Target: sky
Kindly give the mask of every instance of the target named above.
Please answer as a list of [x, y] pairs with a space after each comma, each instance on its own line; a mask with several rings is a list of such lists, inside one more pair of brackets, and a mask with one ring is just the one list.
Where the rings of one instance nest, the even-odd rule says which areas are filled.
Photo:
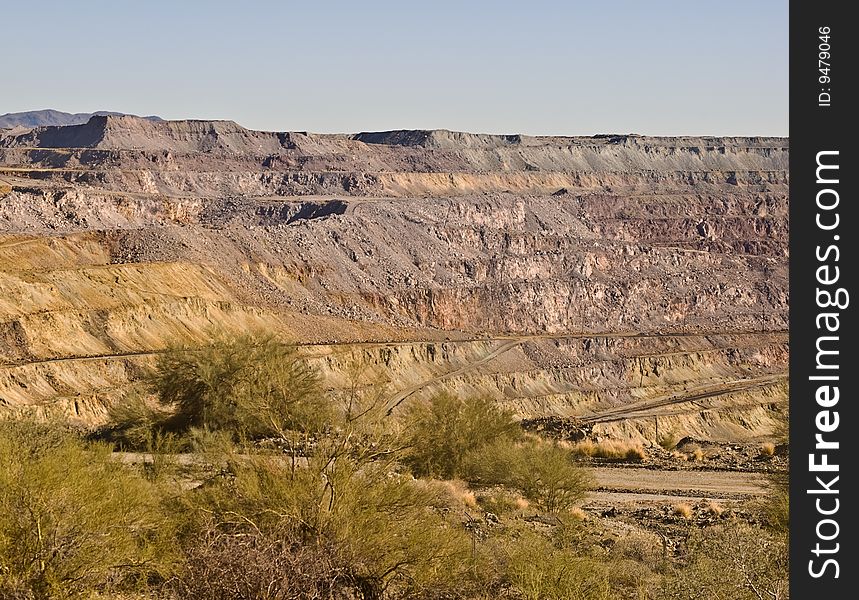
[[788, 135], [788, 0], [609, 0], [381, 1], [149, 0], [145, 2], [122, 0], [44, 0], [37, 3], [3, 1], [0, 5], [0, 113], [50, 108], [70, 112], [109, 110], [174, 119], [230, 119], [255, 130], [341, 132], [440, 128], [473, 132], [574, 135], [633, 133], [649, 135]]

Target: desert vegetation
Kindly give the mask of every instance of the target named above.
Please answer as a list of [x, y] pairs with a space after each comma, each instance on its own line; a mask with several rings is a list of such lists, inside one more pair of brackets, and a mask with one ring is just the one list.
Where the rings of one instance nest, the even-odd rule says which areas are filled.
[[719, 525], [699, 529], [692, 526], [693, 508], [687, 505], [676, 511], [687, 533], [676, 550], [669, 552], [662, 536], [642, 528], [619, 534], [579, 507], [593, 479], [579, 457], [595, 455], [639, 461], [645, 457], [637, 446], [570, 444], [523, 433], [513, 416], [488, 398], [440, 394], [392, 412], [382, 386], [356, 367], [354, 385], [340, 395], [324, 391], [315, 372], [291, 349], [268, 336], [217, 337], [205, 348], [175, 347], [162, 355], [142, 386], [112, 410], [110, 424], [97, 431], [77, 431], [58, 423], [11, 419], [0, 423], [0, 599], [104, 598], [221, 599], [475, 599], [786, 598], [786, 521], [776, 501], [761, 509], [763, 527], [724, 517], [721, 507], [708, 509]]

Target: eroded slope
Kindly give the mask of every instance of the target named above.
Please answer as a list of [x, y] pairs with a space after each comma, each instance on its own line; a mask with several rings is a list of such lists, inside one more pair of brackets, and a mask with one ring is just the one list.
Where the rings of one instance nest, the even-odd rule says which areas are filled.
[[0, 353], [0, 402], [10, 410], [63, 410], [91, 423], [103, 418], [105, 406], [129, 389], [158, 352], [177, 339], [200, 344], [215, 330], [267, 329], [300, 346], [334, 387], [343, 386], [355, 360], [369, 365], [377, 378], [388, 379], [392, 405], [447, 387], [463, 393], [490, 393], [525, 416], [552, 414], [587, 417], [602, 433], [653, 439], [654, 420], [692, 435], [726, 440], [768, 434], [787, 396], [787, 143], [775, 138], [526, 137], [416, 131], [347, 135], [253, 132], [230, 122], [154, 122], [128, 117], [95, 117], [83, 126], [41, 128], [0, 138], [0, 225], [6, 233], [0, 240]]

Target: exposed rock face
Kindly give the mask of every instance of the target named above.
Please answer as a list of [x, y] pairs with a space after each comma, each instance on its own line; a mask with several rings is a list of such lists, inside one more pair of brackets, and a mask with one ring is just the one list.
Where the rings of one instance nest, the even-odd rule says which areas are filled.
[[482, 135], [442, 131], [401, 131], [347, 135], [254, 132], [230, 122], [158, 121], [108, 116], [70, 127], [45, 127], [0, 138], [0, 228], [7, 232], [0, 240], [0, 353], [0, 407], [61, 407], [93, 422], [172, 338], [203, 342], [213, 326], [230, 329], [268, 328], [301, 345], [335, 386], [345, 384], [346, 356], [358, 357], [392, 380], [391, 395], [401, 401], [445, 386], [464, 393], [491, 393], [529, 418], [554, 415], [591, 417], [594, 429], [652, 440], [654, 414], [688, 435], [733, 438], [766, 433], [787, 395], [787, 140], [775, 138], [538, 137]]

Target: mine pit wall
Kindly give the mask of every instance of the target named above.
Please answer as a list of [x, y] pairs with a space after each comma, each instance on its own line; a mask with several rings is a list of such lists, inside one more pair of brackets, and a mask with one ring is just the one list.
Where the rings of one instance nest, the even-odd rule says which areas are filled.
[[[663, 287], [659, 281], [630, 284], [608, 285], [600, 283], [558, 280], [545, 282], [523, 281], [472, 288], [417, 290], [379, 297], [363, 295], [361, 299], [383, 315], [393, 314], [414, 319], [419, 325], [447, 330], [526, 333], [543, 331], [552, 334], [568, 331], [597, 335], [617, 331], [645, 332], [744, 331], [776, 331], [786, 329], [787, 323], [779, 305], [753, 292], [734, 290], [726, 294], [719, 284], [697, 292], [693, 297], [678, 300], [667, 295], [638, 312], [639, 306], [631, 302], [618, 304], [615, 299], [647, 295], [655, 298]], [[729, 313], [724, 315], [724, 304], [734, 302]]]
[[301, 348], [334, 393], [347, 386], [354, 362], [367, 364], [370, 381], [389, 381], [390, 400], [419, 401], [438, 391], [491, 395], [523, 417], [563, 415], [590, 419], [596, 436], [632, 438], [649, 444], [667, 433], [734, 442], [771, 434], [787, 400], [787, 142], [773, 138], [647, 138], [626, 135], [579, 138], [477, 135], [443, 131], [387, 132], [351, 136], [252, 132], [230, 122], [147, 122], [107, 116], [75, 128], [42, 128], [21, 136], [0, 136], [0, 230], [17, 234], [0, 236], [0, 412], [57, 412], [92, 426], [104, 421], [107, 407], [131, 390], [169, 342], [204, 343], [215, 328], [232, 332], [266, 329]]
[[[400, 406], [427, 399], [437, 392], [447, 391], [462, 395], [485, 395], [495, 398], [522, 419], [551, 415], [583, 417], [631, 405], [638, 412], [609, 421], [594, 423], [594, 433], [605, 438], [632, 439], [648, 444], [656, 443], [654, 415], [659, 417], [660, 436], [670, 432], [717, 441], [739, 441], [770, 435], [787, 406], [787, 338], [785, 333], [707, 338], [637, 338], [527, 339], [486, 363], [481, 360], [505, 342], [491, 341], [398, 344], [375, 346], [315, 347], [306, 351], [310, 363], [321, 371], [327, 385], [335, 389], [348, 389], [355, 364], [366, 366], [359, 381], [375, 385], [389, 380], [388, 397], [395, 400], [401, 390], [413, 390]], [[747, 390], [731, 392], [725, 382], [750, 382]], [[702, 394], [711, 394], [705, 399], [683, 402], [683, 397]]]
[[[513, 195], [435, 200], [382, 200], [350, 206], [350, 200], [265, 204], [230, 210], [196, 234], [189, 233], [213, 210], [211, 203], [164, 204], [161, 198], [130, 198], [130, 204], [115, 204], [118, 197], [76, 192], [22, 196], [0, 209], [0, 218], [17, 219], [20, 226], [82, 228], [104, 227], [112, 229], [101, 237], [112, 262], [144, 262], [141, 267], [115, 265], [106, 271], [119, 284], [140, 288], [138, 281], [154, 275], [160, 286], [149, 285], [148, 298], [162, 298], [174, 279], [192, 288], [178, 294], [196, 298], [199, 279], [232, 281], [244, 278], [247, 287], [267, 285], [278, 299], [305, 299], [321, 310], [326, 306], [379, 322], [468, 332], [577, 333], [744, 330], [767, 331], [786, 329], [787, 303], [785, 257], [777, 252], [757, 254], [706, 252], [671, 246], [683, 234], [682, 244], [787, 244], [786, 197], [772, 198], [765, 228], [757, 227], [759, 217], [709, 216], [703, 233], [692, 234], [694, 219], [648, 219], [626, 202], [621, 208], [628, 217], [621, 222], [613, 212], [583, 211], [579, 199], [521, 198]], [[206, 275], [191, 275], [198, 266], [173, 267], [170, 275], [161, 275], [157, 260], [208, 262]], [[216, 291], [203, 294], [208, 301], [232, 297], [221, 282]], [[607, 222], [614, 225], [617, 241], [599, 237]], [[293, 220], [304, 211], [311, 217], [335, 203], [339, 206], [316, 218]], [[691, 212], [699, 209], [696, 195], [685, 198]], [[242, 229], [218, 230], [236, 218]], [[29, 259], [19, 250], [9, 264]], [[137, 233], [146, 223], [157, 235]], [[150, 249], [147, 255], [137, 253], [141, 243]], [[64, 272], [57, 276], [74, 279], [74, 273]], [[260, 263], [242, 262], [257, 256]], [[26, 214], [13, 206], [28, 206]], [[700, 201], [707, 208], [713, 199]]]
[[787, 415], [787, 405], [789, 393], [786, 379], [782, 383], [758, 390], [751, 394], [734, 394], [723, 396], [721, 405], [713, 408], [691, 406], [671, 413], [636, 417], [594, 425], [591, 434], [595, 439], [631, 440], [647, 446], [659, 444], [659, 440], [672, 439], [677, 440], [687, 437], [719, 443], [737, 443], [768, 440], [781, 428]]
[[[440, 342], [303, 346], [300, 353], [322, 374], [324, 384], [334, 398], [351, 386], [356, 365], [363, 367], [358, 383], [369, 386], [385, 386], [384, 398], [393, 399], [399, 391], [417, 388], [399, 407], [428, 398], [442, 390], [465, 395], [489, 395], [524, 418], [552, 415], [587, 417], [629, 406], [630, 415], [615, 415], [594, 424], [594, 434], [603, 438], [632, 439], [646, 444], [655, 443], [655, 416], [659, 421], [660, 436], [671, 433], [718, 441], [741, 441], [769, 435], [787, 404], [786, 378], [787, 342], [785, 334], [770, 334], [705, 338], [610, 338], [527, 340], [487, 362], [482, 362], [502, 341]], [[137, 355], [55, 361], [0, 368], [0, 389], [7, 411], [14, 413], [59, 414], [93, 426], [105, 420], [108, 406], [137, 385], [141, 373], [155, 365], [156, 353]], [[744, 391], [719, 394], [719, 384], [737, 379], [761, 380], [761, 385]], [[684, 396], [709, 389], [714, 395], [704, 400], [683, 402]]]
[[[249, 278], [263, 276], [289, 298], [306, 294], [323, 305], [362, 306], [379, 322], [430, 326], [461, 335], [462, 331], [597, 336], [604, 333], [749, 331], [740, 350], [730, 336], [710, 336], [703, 346], [666, 348], [671, 357], [638, 356], [652, 351], [591, 341], [589, 350], [553, 349], [543, 344], [522, 344], [487, 363], [467, 368], [490, 353], [499, 341], [424, 343], [360, 350], [365, 360], [400, 389], [465, 368], [463, 372], [415, 392], [409, 402], [441, 389], [494, 396], [523, 416], [596, 414], [603, 409], [674, 394], [733, 379], [785, 372], [787, 340], [772, 343], [769, 332], [783, 329], [787, 300], [777, 257], [711, 254], [648, 246], [599, 240], [590, 228], [598, 214], [555, 214], [557, 231], [531, 230], [532, 221], [544, 222], [555, 199], [498, 198], [450, 202], [445, 219], [425, 204], [373, 204], [369, 213], [332, 215], [285, 228], [286, 237], [271, 240], [279, 248], [292, 245], [306, 253], [301, 263], [245, 265]], [[107, 405], [117, 400], [171, 340], [202, 344], [213, 327], [231, 330], [274, 329], [285, 339], [307, 339], [294, 320], [312, 321], [313, 315], [301, 315], [289, 322], [280, 311], [247, 305], [236, 296], [234, 276], [224, 270], [223, 256], [242, 253], [242, 241], [205, 229], [177, 241], [201, 240], [218, 249], [221, 264], [204, 265], [181, 262], [147, 262], [124, 253], [124, 239], [157, 213], [159, 203], [135, 198], [132, 209], [122, 213], [134, 229], [72, 233], [61, 236], [5, 236], [0, 245], [0, 275], [4, 283], [3, 367], [0, 376], [0, 398], [8, 411], [59, 412], [92, 425], [104, 421]], [[385, 283], [358, 258], [358, 250], [384, 257], [386, 246], [352, 246], [349, 230], [361, 239], [369, 222], [390, 230], [390, 239], [414, 239], [429, 226], [441, 246], [426, 248], [427, 256], [463, 256], [443, 263], [447, 278], [458, 277], [468, 285], [439, 287], [439, 271], [416, 266], [408, 275], [419, 289], [390, 288], [384, 295], [338, 291]], [[686, 405], [690, 412], [660, 416], [684, 432], [736, 438], [758, 436], [774, 421], [787, 393], [777, 383], [743, 392], [742, 402], [706, 407]], [[646, 441], [654, 418], [633, 415], [622, 420], [596, 424], [595, 431], [602, 436], [628, 435]], [[324, 359], [313, 358], [332, 387], [342, 386], [348, 369], [342, 357], [356, 350], [340, 344]], [[295, 212], [255, 212], [253, 217], [283, 222]], [[322, 239], [336, 231], [339, 242], [310, 249], [305, 239]], [[674, 279], [686, 286], [694, 282], [694, 295], [663, 287]], [[160, 235], [173, 230], [175, 214], [166, 211]], [[608, 312], [594, 303], [601, 298], [620, 308]], [[718, 278], [743, 273], [744, 285]], [[336, 331], [330, 320], [319, 322], [318, 331]], [[343, 266], [337, 274], [326, 268], [326, 262]], [[203, 211], [197, 211], [188, 221], [193, 228]], [[635, 298], [636, 302], [614, 303], [613, 299]], [[89, 196], [75, 191], [81, 204]], [[624, 279], [634, 272], [637, 284]], [[770, 320], [760, 320], [762, 306]], [[340, 330], [355, 329], [344, 321]], [[71, 212], [83, 215], [82, 204]], [[710, 277], [706, 285], [694, 278]], [[776, 200], [771, 211], [782, 210]]]
[[675, 191], [682, 188], [715, 191], [721, 188], [740, 188], [762, 192], [787, 186], [787, 174], [781, 171], [698, 171], [655, 172], [501, 173], [445, 173], [285, 172], [200, 172], [140, 170], [106, 171], [49, 169], [14, 171], [8, 173], [38, 181], [107, 191], [169, 195], [197, 195], [217, 197], [239, 194], [249, 196], [295, 196], [319, 194], [343, 194], [376, 197], [418, 197], [451, 196], [498, 192], [526, 194], [551, 194], [563, 189], [581, 191], [607, 188], [630, 193], [654, 191]]
[[768, 169], [786, 170], [788, 165], [787, 141], [779, 138], [651, 138], [619, 135], [612, 139], [593, 137], [478, 136], [453, 132], [433, 132], [423, 141], [379, 137], [353, 136], [254, 132], [220, 122], [202, 126], [195, 122], [157, 124], [112, 120], [65, 128], [42, 128], [25, 135], [0, 136], [0, 158], [4, 164], [77, 168], [118, 167], [137, 168], [156, 165], [160, 169], [200, 170], [201, 165], [218, 162], [221, 170], [264, 165], [270, 169], [292, 164], [305, 171], [426, 172], [608, 171], [652, 170], [663, 172], [674, 171]]

